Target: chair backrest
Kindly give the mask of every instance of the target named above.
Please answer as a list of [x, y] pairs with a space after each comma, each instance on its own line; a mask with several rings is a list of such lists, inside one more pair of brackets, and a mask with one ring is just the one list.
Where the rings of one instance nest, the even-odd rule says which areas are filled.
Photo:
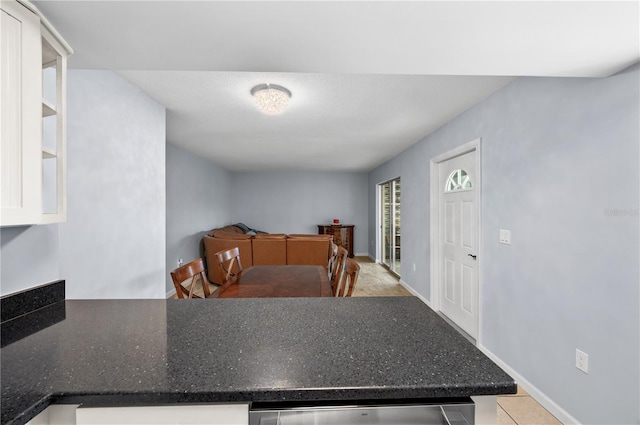
[[334, 295], [335, 294], [337, 286], [339, 283], [345, 268], [347, 257], [348, 259], [348, 252], [345, 248], [341, 246], [337, 246], [336, 252], [329, 262], [329, 267], [328, 274], [331, 284]]
[[227, 250], [231, 248], [238, 247], [243, 267], [249, 267], [253, 265], [252, 250], [252, 246], [253, 236], [249, 235], [235, 235], [238, 236], [251, 236], [250, 238], [240, 239], [234, 239], [230, 238], [226, 239], [215, 237], [205, 236], [203, 237], [205, 252], [205, 262], [207, 265], [208, 280], [212, 283], [219, 285], [223, 284], [224, 276], [219, 269], [216, 253], [223, 250]]
[[240, 258], [239, 247], [235, 247], [229, 249], [220, 251], [215, 254], [221, 272], [223, 277], [223, 285], [236, 277], [238, 273], [242, 271], [242, 266]]
[[206, 277], [204, 264], [202, 258], [198, 258], [198, 259], [179, 267], [170, 273], [175, 287], [178, 298], [203, 298], [193, 293], [196, 288], [196, 280], [200, 279], [204, 297], [209, 297], [210, 295], [209, 285]]
[[339, 297], [351, 297], [357, 281], [360, 269], [359, 264], [351, 258], [347, 258], [346, 260], [344, 269], [341, 275], [337, 285], [334, 291], [334, 296]]
[[335, 244], [332, 239], [332, 241], [330, 241], [330, 246], [329, 251], [330, 251], [328, 264], [327, 266], [327, 270], [328, 276], [331, 281], [333, 273], [333, 272], [335, 268], [334, 266], [336, 259], [338, 251], [338, 245]]

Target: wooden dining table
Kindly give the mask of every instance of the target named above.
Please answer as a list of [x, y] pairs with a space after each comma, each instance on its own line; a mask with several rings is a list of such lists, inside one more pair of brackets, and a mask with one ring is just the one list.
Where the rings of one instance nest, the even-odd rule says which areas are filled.
[[239, 273], [234, 280], [222, 285], [211, 294], [211, 298], [266, 298], [289, 297], [332, 297], [332, 292], [326, 269], [322, 266], [308, 265], [270, 265], [266, 266], [252, 266]]

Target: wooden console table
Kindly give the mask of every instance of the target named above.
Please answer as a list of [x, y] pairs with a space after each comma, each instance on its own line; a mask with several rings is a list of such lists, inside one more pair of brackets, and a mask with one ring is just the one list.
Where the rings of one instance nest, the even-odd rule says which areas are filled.
[[349, 257], [354, 257], [354, 252], [353, 248], [354, 244], [354, 225], [332, 224], [328, 225], [318, 225], [318, 234], [329, 234], [334, 235], [334, 239], [336, 234], [340, 235], [342, 240], [342, 245], [347, 249]]

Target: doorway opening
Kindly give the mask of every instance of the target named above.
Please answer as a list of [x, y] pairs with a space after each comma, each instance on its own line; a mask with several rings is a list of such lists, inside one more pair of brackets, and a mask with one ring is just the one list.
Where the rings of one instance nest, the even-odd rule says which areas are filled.
[[399, 176], [398, 178], [385, 182], [379, 185], [381, 205], [380, 217], [381, 217], [379, 241], [381, 242], [382, 265], [389, 269], [393, 273], [400, 276], [401, 270], [401, 182]]

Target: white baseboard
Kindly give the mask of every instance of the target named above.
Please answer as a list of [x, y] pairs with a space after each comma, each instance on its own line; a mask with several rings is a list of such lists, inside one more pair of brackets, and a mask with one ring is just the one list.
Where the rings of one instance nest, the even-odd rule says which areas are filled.
[[[429, 307], [432, 308], [430, 302], [420, 294], [411, 287], [410, 285], [405, 282], [400, 278], [399, 283], [413, 295], [417, 297], [418, 298]], [[371, 261], [379, 264], [379, 261], [374, 257], [369, 254], [366, 255], [371, 259]]]
[[168, 299], [175, 295], [177, 294], [175, 293], [177, 293], [175, 288], [173, 288], [173, 289], [167, 292], [166, 294], [166, 298]]
[[417, 297], [418, 298], [429, 307], [432, 308], [431, 305], [430, 301], [425, 298], [420, 294], [416, 291], [408, 284], [401, 279], [400, 279], [399, 283], [413, 295]]
[[557, 404], [534, 385], [523, 377], [507, 364], [499, 358], [484, 346], [480, 344], [477, 347], [495, 363], [516, 380], [516, 381], [528, 394], [553, 415], [564, 425], [581, 425], [581, 423]]
[[[523, 377], [512, 368], [481, 344], [476, 346], [486, 355], [507, 373], [515, 379], [517, 383], [541, 405], [546, 409], [565, 425], [581, 425], [581, 423], [531, 383]], [[399, 283], [413, 295], [419, 299], [429, 307], [432, 308], [431, 303], [408, 284], [401, 279]], [[367, 254], [367, 256], [374, 262], [378, 262], [375, 258]]]

